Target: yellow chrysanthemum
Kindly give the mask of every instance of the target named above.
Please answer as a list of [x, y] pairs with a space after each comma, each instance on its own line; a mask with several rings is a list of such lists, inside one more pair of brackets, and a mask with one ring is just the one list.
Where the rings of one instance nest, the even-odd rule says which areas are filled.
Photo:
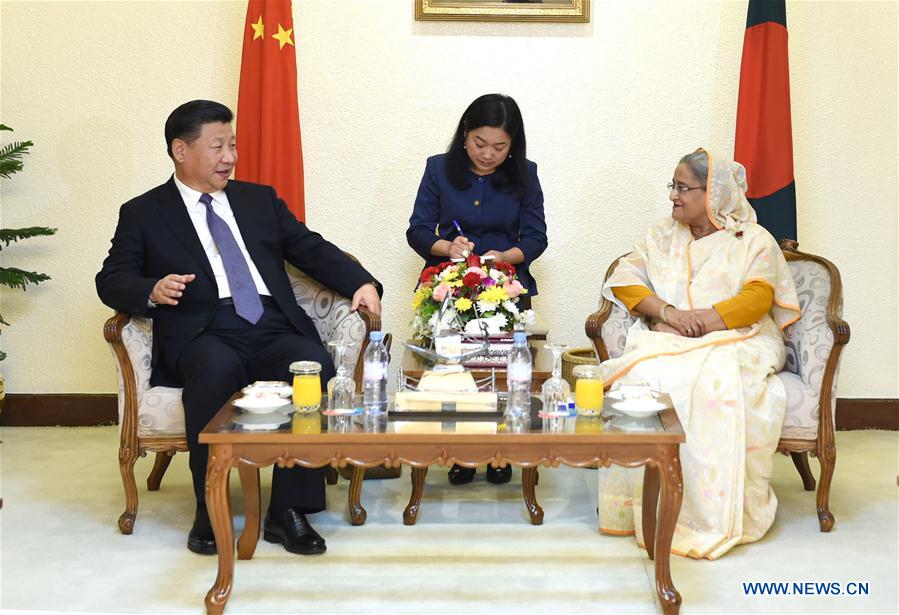
[[458, 288], [463, 286], [463, 282], [461, 279], [457, 279], [453, 281], [448, 283], [448, 285], [452, 288]]
[[480, 301], [495, 303], [499, 303], [508, 299], [509, 299], [509, 295], [502, 287], [495, 285], [480, 293], [476, 298]]
[[459, 276], [458, 272], [459, 271], [447, 268], [444, 272], [441, 277], [441, 281], [445, 282], [449, 282], [453, 280]]
[[422, 303], [426, 300], [431, 297], [432, 290], [430, 287], [422, 286], [417, 289], [413, 296], [412, 305], [413, 310], [418, 310]]
[[469, 298], [461, 297], [455, 301], [454, 306], [457, 312], [464, 312], [469, 310], [472, 306], [472, 302]]

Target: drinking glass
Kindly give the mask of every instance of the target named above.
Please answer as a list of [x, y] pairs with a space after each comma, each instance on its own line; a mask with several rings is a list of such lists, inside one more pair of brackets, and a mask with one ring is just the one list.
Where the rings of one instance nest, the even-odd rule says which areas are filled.
[[576, 366], [572, 371], [576, 379], [575, 388], [575, 405], [579, 415], [596, 416], [601, 415], [603, 404], [603, 382], [601, 378], [598, 365], [588, 364]]
[[330, 379], [327, 385], [328, 397], [328, 410], [334, 410], [348, 411], [354, 409], [355, 382], [350, 375], [345, 363], [346, 355], [349, 349], [355, 345], [351, 342], [339, 341], [329, 341], [328, 346], [333, 350], [333, 357], [337, 375]]
[[300, 412], [313, 412], [318, 410], [321, 404], [321, 364], [314, 361], [297, 361], [290, 364], [289, 370], [293, 375], [293, 403], [296, 410]]
[[568, 398], [570, 394], [570, 386], [561, 376], [562, 363], [561, 356], [567, 345], [561, 344], [548, 343], [543, 346], [552, 352], [553, 358], [553, 363], [552, 376], [543, 383], [541, 395], [544, 413], [568, 413]]

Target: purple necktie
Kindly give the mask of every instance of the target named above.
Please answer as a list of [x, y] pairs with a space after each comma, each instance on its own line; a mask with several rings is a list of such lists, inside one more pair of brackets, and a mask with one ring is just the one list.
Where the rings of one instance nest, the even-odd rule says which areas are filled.
[[230, 228], [224, 220], [213, 211], [212, 198], [209, 194], [203, 193], [199, 199], [206, 207], [206, 217], [208, 226], [213, 239], [219, 250], [232, 295], [236, 314], [253, 324], [257, 323], [263, 314], [263, 307], [255, 284], [253, 280], [246, 260], [238, 245]]

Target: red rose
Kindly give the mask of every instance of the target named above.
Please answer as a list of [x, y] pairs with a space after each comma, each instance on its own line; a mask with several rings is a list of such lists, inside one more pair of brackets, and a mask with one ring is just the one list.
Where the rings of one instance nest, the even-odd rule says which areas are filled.
[[481, 282], [481, 277], [478, 273], [474, 272], [469, 272], [464, 275], [462, 281], [464, 286], [468, 287], [473, 289], [478, 287]]

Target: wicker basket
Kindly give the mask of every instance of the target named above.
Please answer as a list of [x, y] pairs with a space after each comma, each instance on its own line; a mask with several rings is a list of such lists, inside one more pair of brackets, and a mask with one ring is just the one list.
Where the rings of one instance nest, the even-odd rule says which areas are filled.
[[573, 391], [575, 384], [575, 379], [572, 372], [575, 366], [585, 364], [597, 364], [598, 362], [596, 355], [592, 347], [584, 347], [580, 348], [573, 348], [562, 353], [562, 376], [569, 384]]

